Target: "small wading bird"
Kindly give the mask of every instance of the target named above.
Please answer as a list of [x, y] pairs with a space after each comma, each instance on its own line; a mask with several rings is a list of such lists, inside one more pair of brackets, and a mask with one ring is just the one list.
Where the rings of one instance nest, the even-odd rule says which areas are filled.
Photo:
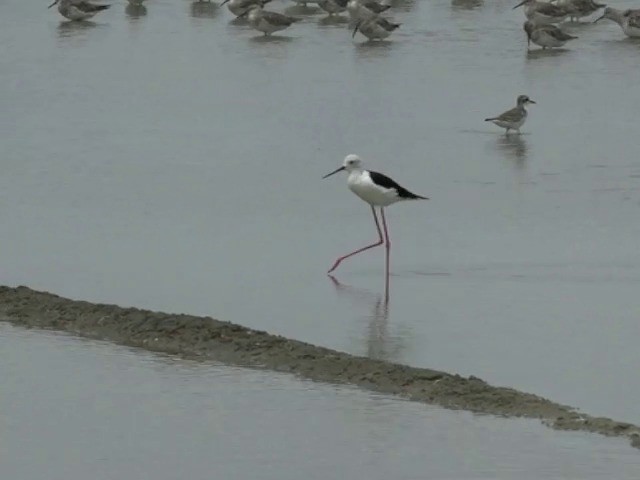
[[391, 8], [390, 5], [384, 5], [379, 3], [374, 0], [348, 0], [346, 7], [352, 21], [364, 20], [376, 17], [379, 14]]
[[525, 11], [525, 15], [527, 19], [534, 22], [538, 25], [554, 23], [559, 23], [563, 21], [568, 17], [570, 12], [564, 7], [550, 3], [538, 1], [539, 0], [523, 0], [512, 8], [515, 9], [524, 5]]
[[640, 38], [640, 9], [619, 10], [611, 7], [606, 7], [602, 16], [594, 21], [595, 23], [603, 19], [608, 19], [613, 21], [618, 24], [627, 36], [633, 38]]
[[84, 21], [89, 19], [96, 15], [100, 11], [108, 9], [111, 5], [96, 5], [84, 0], [79, 1], [77, 0], [56, 0], [47, 8], [50, 8], [57, 4], [59, 13], [66, 18], [73, 21]]
[[402, 24], [395, 24], [390, 22], [384, 18], [380, 17], [375, 17], [365, 20], [360, 20], [356, 25], [353, 31], [352, 38], [355, 37], [356, 33], [359, 31], [370, 40], [381, 40], [386, 38]]
[[542, 47], [542, 49], [551, 48], [556, 48], [561, 47], [570, 40], [579, 38], [577, 37], [566, 33], [556, 26], [548, 24], [546, 25], [537, 25], [532, 22], [526, 21], [523, 26], [527, 36], [527, 46], [529, 50], [531, 41], [532, 42]]
[[254, 5], [263, 6], [273, 0], [225, 0], [219, 5], [222, 6], [227, 4], [228, 10], [232, 13], [237, 17], [239, 17], [247, 13], [249, 6]]
[[606, 7], [606, 5], [597, 3], [593, 0], [558, 0], [555, 4], [566, 9], [569, 13], [569, 17], [571, 21], [579, 21], [580, 19], [591, 15], [600, 9]]
[[[404, 188], [388, 177], [380, 173], [364, 169], [361, 158], [354, 154], [350, 154], [345, 157], [342, 166], [321, 178], [326, 178], [344, 170], [348, 173], [347, 184], [349, 189], [360, 198], [370, 205], [379, 237], [377, 242], [337, 258], [328, 273], [333, 272], [340, 264], [345, 259], [367, 250], [384, 244], [386, 248], [386, 286], [388, 292], [389, 274], [389, 264], [390, 242], [384, 208], [392, 204], [405, 200], [427, 200], [428, 198], [413, 193]], [[379, 222], [375, 207], [380, 207], [380, 214], [384, 231], [384, 237]]]
[[537, 103], [533, 101], [526, 95], [519, 95], [517, 98], [517, 106], [503, 113], [496, 117], [486, 118], [485, 121], [489, 121], [502, 128], [506, 129], [505, 134], [508, 135], [511, 129], [516, 130], [520, 134], [520, 128], [526, 120], [528, 114], [524, 105]]
[[274, 12], [263, 10], [261, 5], [251, 4], [242, 16], [247, 15], [249, 23], [253, 28], [264, 33], [265, 36], [270, 35], [277, 31], [284, 30], [296, 22], [301, 21], [300, 18], [293, 17]]

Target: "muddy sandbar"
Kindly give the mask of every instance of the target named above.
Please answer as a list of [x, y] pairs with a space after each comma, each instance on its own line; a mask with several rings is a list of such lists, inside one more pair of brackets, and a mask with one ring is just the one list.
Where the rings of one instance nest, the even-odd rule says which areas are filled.
[[67, 299], [50, 293], [35, 291], [26, 287], [15, 288], [0, 286], [0, 320], [17, 325], [70, 332], [78, 335], [190, 358], [216, 361], [234, 365], [263, 368], [291, 373], [310, 380], [353, 385], [372, 391], [400, 396], [409, 400], [484, 414], [537, 418], [553, 428], [564, 430], [578, 430], [628, 438], [633, 446], [640, 448], [640, 427], [602, 417], [593, 417], [535, 395], [504, 387], [493, 386], [473, 376], [467, 378], [454, 374], [423, 368], [419, 368], [356, 356], [206, 317], [164, 313]]

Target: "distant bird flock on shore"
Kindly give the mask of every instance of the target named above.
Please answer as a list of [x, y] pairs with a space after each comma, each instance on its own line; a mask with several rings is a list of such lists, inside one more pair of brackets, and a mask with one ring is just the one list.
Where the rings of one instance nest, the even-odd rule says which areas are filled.
[[[607, 19], [617, 23], [627, 37], [640, 38], [640, 9], [618, 9], [599, 3], [594, 0], [553, 0], [549, 1], [531, 0], [523, 0], [512, 8], [523, 7], [526, 20], [523, 26], [527, 39], [528, 46], [533, 43], [545, 49], [563, 47], [567, 42], [579, 38], [565, 32], [555, 25], [567, 21], [578, 22], [604, 8], [603, 14], [592, 23]], [[352, 32], [352, 38], [359, 32], [370, 41], [379, 41], [387, 38], [402, 24], [394, 22], [384, 15], [392, 8], [387, 0], [380, 2], [376, 0], [294, 0], [298, 5], [306, 7], [309, 2], [315, 4], [330, 17], [338, 19], [344, 12], [349, 16], [345, 20]], [[251, 27], [267, 36], [286, 29], [302, 19], [301, 18], [265, 9], [265, 5], [272, 0], [223, 0], [220, 6], [226, 5], [230, 12], [238, 18], [245, 18]], [[87, 21], [101, 11], [110, 8], [108, 4], [95, 4], [88, 0], [55, 0], [49, 7], [58, 6], [59, 14], [72, 21]], [[131, 5], [141, 6], [144, 0], [128, 0]]]

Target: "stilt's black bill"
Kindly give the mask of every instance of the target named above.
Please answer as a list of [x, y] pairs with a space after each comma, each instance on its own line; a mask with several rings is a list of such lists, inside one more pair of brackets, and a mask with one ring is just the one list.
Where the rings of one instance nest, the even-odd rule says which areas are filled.
[[51, 4], [46, 8], [50, 8], [57, 4], [59, 0], [56, 0]]
[[334, 171], [322, 177], [324, 179], [337, 173], [346, 169], [344, 168], [346, 167], [342, 166]]

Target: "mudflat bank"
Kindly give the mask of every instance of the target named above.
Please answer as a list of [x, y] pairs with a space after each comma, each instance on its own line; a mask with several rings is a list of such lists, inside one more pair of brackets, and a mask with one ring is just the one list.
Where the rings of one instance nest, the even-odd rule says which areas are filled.
[[185, 357], [216, 361], [234, 365], [263, 368], [281, 372], [288, 372], [310, 380], [353, 385], [380, 393], [397, 395], [410, 400], [483, 414], [536, 418], [553, 428], [563, 430], [581, 430], [611, 436], [627, 437], [633, 446], [640, 449], [640, 428], [635, 425], [580, 413], [568, 406], [558, 404], [538, 396], [509, 388], [493, 386], [476, 377], [464, 378], [456, 374], [396, 364], [352, 355], [206, 317], [164, 313], [67, 299], [50, 293], [35, 291], [23, 286], [15, 288], [0, 285], [0, 320], [21, 326], [65, 331], [83, 336]]

